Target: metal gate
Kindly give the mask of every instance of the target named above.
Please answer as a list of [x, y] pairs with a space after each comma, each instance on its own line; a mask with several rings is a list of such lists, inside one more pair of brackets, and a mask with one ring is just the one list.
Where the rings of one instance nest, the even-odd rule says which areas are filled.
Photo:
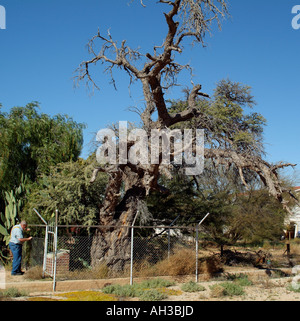
[[57, 255], [57, 234], [58, 230], [57, 225], [58, 213], [57, 209], [55, 213], [55, 217], [48, 222], [40, 215], [36, 209], [34, 209], [35, 212], [43, 222], [45, 225], [45, 240], [44, 244], [43, 267], [43, 274], [42, 272], [43, 279], [47, 275], [53, 278], [53, 291], [55, 291], [56, 285], [56, 277]]

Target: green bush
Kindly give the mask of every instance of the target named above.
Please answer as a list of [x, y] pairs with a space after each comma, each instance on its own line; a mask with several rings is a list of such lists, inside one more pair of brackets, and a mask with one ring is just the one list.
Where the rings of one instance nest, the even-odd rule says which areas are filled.
[[231, 274], [227, 275], [227, 279], [234, 282], [239, 285], [242, 286], [249, 286], [253, 284], [248, 278], [248, 275], [242, 273], [240, 274]]
[[156, 290], [154, 291], [153, 289], [168, 287], [174, 285], [174, 282], [162, 279], [153, 279], [151, 280], [147, 280], [137, 284], [120, 286], [122, 285], [110, 285], [103, 288], [101, 292], [108, 294], [114, 294], [121, 297], [139, 297], [144, 301], [153, 300], [157, 300], [154, 298], [166, 298], [166, 295]]
[[290, 291], [298, 293], [300, 293], [300, 288], [298, 288], [292, 287], [294, 286], [290, 283], [287, 287], [287, 290]]
[[138, 296], [138, 289], [133, 286], [127, 285], [122, 286], [120, 285], [111, 285], [104, 287], [102, 290], [103, 293], [108, 294], [114, 294], [121, 297], [133, 297]]
[[159, 301], [167, 298], [167, 295], [162, 293], [155, 289], [149, 289], [151, 290], [146, 290], [142, 292], [139, 296], [139, 298], [143, 301]]
[[213, 296], [237, 296], [245, 294], [243, 288], [239, 285], [235, 283], [231, 282], [226, 282], [218, 284], [217, 284], [210, 287], [210, 288], [212, 292]]
[[15, 288], [8, 288], [7, 290], [1, 291], [0, 292], [0, 298], [6, 297], [6, 298], [10, 297], [9, 298], [17, 297], [26, 296], [28, 295], [26, 291], [21, 291]]
[[187, 283], [186, 283], [181, 286], [181, 290], [185, 292], [196, 292], [203, 291], [205, 290], [205, 286], [204, 288], [203, 286], [196, 283], [192, 281], [191, 281]]
[[168, 280], [162, 279], [157, 278], [159, 279], [153, 279], [144, 281], [138, 284], [135, 285], [138, 286], [142, 288], [154, 288], [169, 287], [174, 285], [176, 283]]
[[238, 285], [243, 286], [251, 286], [253, 284], [252, 281], [249, 280], [247, 275], [239, 278], [235, 281]]

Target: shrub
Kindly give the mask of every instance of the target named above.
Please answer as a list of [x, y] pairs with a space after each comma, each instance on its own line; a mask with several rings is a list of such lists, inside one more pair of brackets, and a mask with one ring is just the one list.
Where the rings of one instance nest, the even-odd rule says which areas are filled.
[[233, 281], [237, 284], [241, 286], [249, 286], [253, 284], [248, 278], [248, 275], [242, 273], [240, 274], [229, 274], [227, 275], [227, 279]]
[[133, 286], [127, 285], [122, 286], [120, 285], [111, 285], [104, 287], [102, 290], [103, 293], [108, 294], [114, 294], [121, 297], [133, 297], [138, 296], [139, 292], [139, 290]]
[[195, 292], [204, 291], [205, 289], [206, 288], [192, 281], [191, 281], [187, 283], [186, 283], [181, 286], [181, 290], [185, 292]]
[[7, 290], [1, 291], [0, 292], [0, 299], [2, 296], [2, 298], [4, 297], [9, 298], [7, 297], [11, 298], [16, 297], [26, 296], [28, 295], [26, 291], [21, 291], [16, 288], [8, 288]]
[[143, 288], [154, 288], [169, 287], [175, 284], [176, 283], [168, 280], [157, 278], [158, 279], [153, 279], [144, 281], [138, 284], [135, 285], [138, 286], [139, 286]]
[[[148, 280], [138, 283], [131, 285], [123, 285], [125, 286], [117, 285], [109, 285], [103, 288], [101, 292], [108, 294], [114, 294], [121, 297], [139, 297], [143, 300], [147, 300], [148, 297], [161, 297], [166, 298], [167, 296], [162, 289], [170, 286], [175, 284], [173, 282], [162, 279], [151, 279], [153, 280]], [[150, 291], [155, 289], [155, 292], [146, 293]], [[157, 294], [159, 292], [160, 296]]]
[[239, 285], [235, 283], [229, 282], [225, 282], [220, 285], [223, 286], [225, 290], [225, 295], [232, 296], [236, 296], [245, 294], [243, 288]]
[[167, 298], [167, 295], [155, 289], [149, 289], [151, 290], [146, 290], [141, 293], [140, 296], [139, 296], [142, 301], [159, 301]]
[[239, 285], [243, 287], [244, 286], [251, 286], [253, 284], [252, 281], [249, 280], [247, 275], [244, 275], [244, 276], [237, 278], [235, 282]]
[[[136, 274], [139, 276], [167, 275], [171, 276], [186, 275], [194, 274], [196, 266], [195, 259], [195, 252], [193, 249], [185, 248], [175, 248], [173, 253], [170, 257], [158, 262], [154, 265], [150, 266], [143, 270], [139, 270]], [[222, 265], [220, 259], [216, 256], [211, 256], [209, 257], [205, 257], [199, 258], [198, 271], [200, 273], [207, 273], [211, 275], [222, 270]], [[145, 262], [143, 262], [143, 266], [147, 266]]]
[[210, 288], [212, 292], [212, 296], [216, 297], [225, 296], [237, 296], [245, 294], [243, 288], [239, 285], [235, 283], [231, 282], [225, 282], [215, 285], [211, 286]]
[[287, 287], [287, 290], [290, 291], [298, 293], [300, 293], [300, 286], [299, 288], [297, 287], [292, 287], [294, 286], [290, 283]]
[[168, 275], [172, 276], [183, 275], [187, 275], [195, 273], [195, 260], [193, 259], [195, 255], [193, 250], [182, 248], [184, 249], [176, 249], [172, 255], [168, 258], [159, 262], [151, 268], [153, 269], [157, 275]]
[[25, 279], [35, 280], [39, 280], [43, 278], [42, 277], [43, 271], [41, 266], [36, 266], [32, 268], [27, 271], [24, 276]]
[[217, 284], [210, 287], [211, 292], [211, 296], [214, 297], [220, 297], [225, 296], [225, 291], [224, 287], [220, 286], [222, 285]]

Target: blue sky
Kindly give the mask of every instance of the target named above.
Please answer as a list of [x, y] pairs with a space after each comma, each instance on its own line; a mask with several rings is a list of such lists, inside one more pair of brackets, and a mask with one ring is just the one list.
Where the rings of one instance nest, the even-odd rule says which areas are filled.
[[[74, 88], [73, 83], [74, 72], [80, 63], [90, 57], [85, 46], [89, 39], [97, 33], [98, 27], [104, 34], [109, 28], [113, 37], [119, 41], [126, 39], [128, 44], [135, 48], [140, 47], [145, 54], [154, 44], [162, 44], [165, 28], [162, 12], [167, 9], [166, 5], [156, 5], [154, 0], [144, 0], [147, 8], [140, 7], [138, 0], [130, 4], [130, 0], [0, 0], [0, 4], [6, 8], [7, 30], [0, 30], [0, 100], [5, 112], [14, 106], [23, 106], [32, 101], [40, 101], [41, 111], [53, 115], [60, 113], [69, 115], [79, 122], [85, 123], [83, 157], [87, 156], [91, 148], [90, 143], [96, 132], [111, 123], [123, 120], [138, 121], [137, 116], [126, 109], [130, 106], [141, 106], [142, 96], [139, 85], [128, 90], [129, 82], [127, 76], [117, 72], [115, 76], [117, 81], [117, 92], [109, 82], [109, 77], [100, 67], [93, 70], [101, 90], [91, 94], [82, 82], [79, 88]], [[300, 31], [292, 28], [292, 7], [300, 3], [300, 0], [229, 0], [231, 18], [223, 23], [222, 32], [214, 28], [212, 36], [206, 38], [206, 48], [186, 46], [186, 50], [179, 60], [183, 62], [190, 62], [194, 69], [194, 82], [202, 84], [204, 92], [211, 94], [216, 83], [224, 78], [250, 85], [258, 105], [253, 110], [264, 115], [269, 123], [265, 129], [266, 157], [269, 162], [288, 161], [300, 165], [300, 101], [299, 97], [300, 89]], [[180, 98], [180, 87], [168, 93], [167, 98]], [[179, 78], [182, 85], [190, 85], [189, 73]]]

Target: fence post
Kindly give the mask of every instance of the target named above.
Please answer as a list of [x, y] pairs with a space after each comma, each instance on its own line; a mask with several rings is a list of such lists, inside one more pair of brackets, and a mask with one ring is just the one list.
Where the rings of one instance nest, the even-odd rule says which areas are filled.
[[131, 256], [130, 273], [130, 285], [133, 285], [133, 259], [134, 251], [133, 253], [134, 249], [134, 227], [136, 219], [139, 213], [139, 211], [137, 211], [137, 213], [131, 226]]
[[45, 238], [44, 250], [43, 265], [43, 269], [42, 276], [44, 279], [45, 275], [47, 261], [47, 257], [48, 245], [48, 224], [46, 225]]
[[196, 228], [196, 272], [195, 270], [196, 274], [196, 284], [198, 281], [198, 247], [199, 247], [198, 243], [199, 225], [197, 225]]
[[170, 257], [170, 227], [168, 230], [168, 260]]
[[34, 211], [42, 221], [45, 225], [46, 229], [45, 232], [45, 240], [44, 249], [43, 266], [42, 276], [44, 279], [45, 275], [47, 261], [47, 257], [48, 243], [48, 223], [34, 207], [33, 209]]
[[58, 225], [58, 210], [56, 210], [55, 213], [55, 217], [54, 234], [54, 261], [53, 278], [53, 291], [57, 290], [56, 289], [56, 276], [57, 258], [57, 243]]
[[209, 215], [211, 213], [207, 213], [205, 216], [199, 223], [196, 227], [196, 251], [195, 249], [196, 253], [196, 269], [195, 273], [196, 275], [195, 280], [196, 278], [196, 284], [198, 281], [198, 254], [199, 244], [198, 243], [199, 239], [198, 241], [199, 235], [199, 228], [200, 226]]

